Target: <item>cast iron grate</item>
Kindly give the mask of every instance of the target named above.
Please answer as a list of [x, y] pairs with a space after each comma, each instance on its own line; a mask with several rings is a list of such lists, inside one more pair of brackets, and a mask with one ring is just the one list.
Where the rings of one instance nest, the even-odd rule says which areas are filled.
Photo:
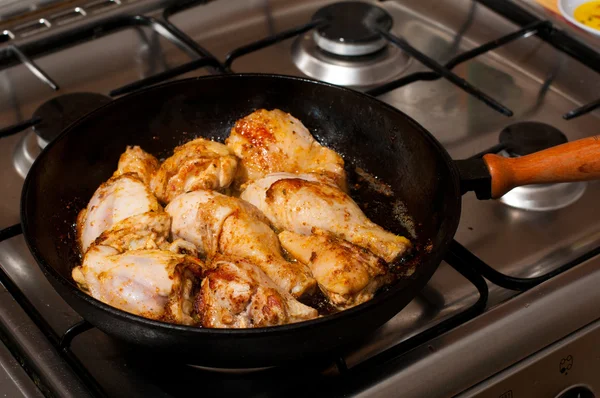
[[[430, 71], [416, 72], [367, 91], [371, 95], [377, 96], [418, 81], [429, 81], [445, 78], [463, 90], [497, 111], [507, 116], [512, 116], [513, 111], [452, 72], [453, 67], [519, 39], [523, 39], [535, 35], [559, 50], [569, 55], [595, 71], [600, 72], [600, 54], [581, 42], [576, 40], [556, 27], [549, 21], [541, 20], [510, 1], [475, 0], [519, 25], [522, 29], [491, 41], [457, 56], [444, 65], [438, 63], [413, 47], [405, 39], [397, 37], [382, 29], [378, 29], [380, 35], [432, 70]], [[286, 30], [240, 47], [228, 53], [223, 64], [225, 70], [231, 72], [231, 67], [234, 61], [243, 56], [302, 34], [328, 22], [321, 20], [313, 20], [303, 25]], [[111, 95], [121, 95], [177, 76], [201, 67], [191, 62], [142, 80], [133, 85], [112, 90]], [[568, 120], [586, 114], [600, 107], [600, 99], [566, 113], [563, 117]], [[168, 17], [179, 10], [164, 14], [164, 19], [168, 22]], [[191, 6], [186, 2], [185, 8]]]
[[[460, 325], [481, 313], [487, 305], [488, 289], [485, 280], [475, 271], [470, 263], [475, 256], [455, 241], [453, 241], [447, 254], [445, 260], [477, 289], [479, 296], [478, 300], [469, 307], [422, 332], [411, 337], [375, 356], [351, 368], [348, 367], [342, 355], [333, 357], [331, 361], [340, 375], [346, 377], [376, 365], [384, 363], [407, 352], [420, 345]], [[105, 396], [103, 389], [86, 368], [71, 351], [71, 344], [75, 338], [85, 332], [94, 328], [91, 324], [84, 320], [74, 324], [70, 327], [60, 336], [55, 333], [40, 313], [4, 270], [0, 267], [0, 281], [46, 336], [63, 358], [71, 367], [94, 395]], [[0, 231], [0, 242], [16, 237], [22, 233], [21, 224], [16, 224]]]
[[[376, 29], [380, 35], [431, 69], [433, 72], [420, 72], [398, 80], [383, 85], [367, 92], [372, 95], [380, 95], [399, 87], [421, 80], [435, 80], [442, 77], [447, 79], [458, 87], [502, 114], [508, 116], [512, 116], [513, 111], [500, 103], [452, 72], [450, 68], [515, 40], [536, 34], [540, 28], [550, 24], [542, 21], [527, 29], [521, 30], [490, 42], [459, 56], [454, 60], [455, 64], [441, 65], [409, 44], [406, 40], [397, 37], [381, 29]], [[243, 56], [300, 35], [328, 23], [324, 20], [315, 19], [304, 24], [258, 40], [233, 50], [227, 54], [223, 65], [227, 72], [231, 72], [234, 61]], [[141, 80], [135, 84], [134, 89], [140, 89], [194, 70], [194, 66], [191, 62], [180, 66], [181, 70], [168, 70]], [[110, 95], [119, 95], [133, 91], [132, 86], [118, 88], [112, 91]]]
[[[554, 47], [572, 57], [596, 72], [600, 73], [600, 54], [588, 46], [572, 37], [567, 33], [557, 28], [550, 24], [538, 34], [540, 38]], [[540, 19], [526, 10], [520, 7], [511, 1], [479, 0], [473, 0], [484, 5], [490, 9], [503, 16], [520, 26], [526, 26], [540, 21]], [[569, 120], [586, 114], [600, 107], [600, 99], [598, 99], [568, 112], [563, 115], [564, 119]]]
[[[0, 52], [0, 70], [23, 62], [40, 80], [56, 91], [59, 86], [30, 59], [83, 41], [124, 28], [138, 26], [149, 26], [165, 37], [175, 42], [196, 58], [190, 62], [111, 91], [111, 95], [116, 96], [137, 90], [200, 68], [213, 68], [215, 73], [229, 73], [235, 60], [245, 55], [304, 33], [325, 22], [317, 20], [262, 39], [231, 51], [222, 65], [217, 59], [168, 21], [172, 15], [204, 1], [183, 1], [164, 11], [162, 20], [141, 16], [130, 16], [113, 19], [53, 37], [41, 43], [32, 42], [23, 47], [9, 46]], [[410, 46], [408, 42], [382, 31], [384, 37], [429, 67], [431, 71], [414, 73], [370, 90], [369, 94], [377, 96], [415, 82], [445, 78], [501, 113], [510, 116], [513, 112], [478, 89], [470, 85], [452, 72], [453, 67], [519, 39], [535, 35], [594, 70], [600, 73], [600, 54], [556, 28], [550, 22], [541, 20], [509, 1], [475, 0], [519, 25], [523, 28], [454, 57], [444, 65], [440, 65]], [[376, 367], [449, 330], [458, 326], [482, 312], [486, 308], [488, 294], [487, 285], [484, 278], [497, 285], [512, 290], [524, 291], [600, 253], [600, 247], [544, 275], [533, 278], [516, 278], [499, 273], [457, 242], [453, 240], [445, 260], [479, 291], [479, 298], [473, 305], [459, 313], [375, 356], [349, 370], [342, 356], [332, 359], [341, 375], [349, 375]], [[70, 347], [74, 338], [94, 327], [85, 321], [74, 324], [61, 336], [56, 335], [38, 311], [5, 272], [0, 268], [0, 281], [34, 321], [93, 393], [100, 396], [105, 395], [98, 383], [72, 353]], [[600, 107], [600, 99], [564, 115], [566, 119], [577, 117]], [[29, 120], [0, 131], [0, 136], [16, 133], [40, 121]], [[0, 242], [19, 235], [22, 228], [18, 224], [0, 231]], [[474, 156], [497, 152], [503, 149], [500, 144]]]
[[[59, 90], [58, 84], [45, 72], [39, 67], [35, 63], [31, 58], [72, 46], [82, 42], [110, 34], [128, 28], [147, 27], [185, 51], [190, 57], [195, 58], [188, 65], [193, 65], [194, 69], [207, 68], [212, 72], [223, 70], [223, 66], [215, 57], [169, 22], [141, 15], [133, 15], [114, 18], [103, 21], [48, 38], [42, 42], [33, 41], [22, 46], [10, 45], [0, 50], [0, 70], [20, 64], [24, 64], [36, 77], [55, 91]], [[40, 119], [32, 118], [13, 125], [0, 129], [0, 138], [15, 134], [39, 123]], [[180, 74], [186, 72], [181, 65], [170, 70], [175, 70]], [[184, 6], [190, 7], [192, 2], [187, 2], [183, 4], [178, 4], [176, 10]], [[136, 88], [136, 82], [132, 82], [132, 87]], [[195, 4], [200, 2], [195, 0]]]
[[[518, 278], [502, 274], [492, 268], [458, 242], [453, 240], [444, 260], [471, 283], [477, 290], [479, 294], [478, 300], [469, 307], [422, 332], [413, 336], [349, 369], [342, 355], [331, 360], [341, 375], [349, 375], [364, 371], [385, 363], [450, 330], [473, 318], [485, 310], [488, 297], [488, 289], [484, 278], [501, 287], [512, 290], [525, 291], [551, 278], [600, 253], [600, 247], [544, 275], [532, 278]], [[98, 395], [104, 395], [98, 383], [81, 363], [73, 354], [70, 347], [74, 338], [94, 327], [85, 320], [72, 325], [61, 337], [54, 333], [37, 309], [30, 302], [20, 289], [10, 278], [0, 267], [0, 281], [49, 339], [65, 360], [88, 386], [92, 392]], [[16, 224], [0, 231], [0, 242], [10, 239], [22, 234], [21, 224]], [[480, 157], [487, 153], [494, 153], [504, 148], [499, 144], [473, 157]]]
[[[0, 267], [0, 282], [4, 287], [29, 316], [40, 330], [46, 337], [64, 360], [70, 366], [92, 394], [99, 397], [106, 396], [99, 384], [75, 355], [71, 352], [70, 343], [75, 334], [79, 334], [86, 330], [84, 326], [78, 323], [69, 328], [62, 337], [58, 335], [47, 322], [38, 310], [31, 302], [22, 291], [12, 280], [8, 274]], [[16, 224], [0, 231], [0, 242], [10, 239], [22, 234], [21, 224]], [[23, 368], [30, 373], [30, 377], [35, 380], [43, 380], [43, 378], [31, 373], [35, 367], [28, 364], [29, 358], [25, 355], [19, 352], [13, 352], [14, 356], [21, 359]], [[51, 390], [48, 386], [44, 386], [44, 390]]]

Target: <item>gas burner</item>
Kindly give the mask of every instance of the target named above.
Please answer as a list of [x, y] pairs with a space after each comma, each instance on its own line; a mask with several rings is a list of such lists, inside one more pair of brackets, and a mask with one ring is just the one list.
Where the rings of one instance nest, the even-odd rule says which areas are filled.
[[550, 125], [538, 122], [520, 122], [511, 125], [502, 130], [499, 137], [500, 143], [506, 145], [506, 152], [512, 157], [524, 156], [539, 151], [568, 142], [567, 138], [561, 131]]
[[[574, 203], [584, 194], [587, 184], [583, 181], [574, 183], [544, 184], [523, 186], [512, 189], [498, 200], [512, 207], [528, 210], [539, 211], [547, 211], [561, 209]], [[521, 122], [506, 127], [500, 134], [500, 143], [505, 145], [506, 149], [500, 152], [499, 155], [509, 157], [517, 157], [522, 156], [568, 142], [567, 137], [559, 130], [549, 125], [538, 122]]]
[[311, 33], [307, 33], [298, 37], [292, 45], [292, 57], [295, 64], [303, 73], [316, 79], [343, 86], [366, 87], [384, 83], [397, 78], [408, 66], [410, 58], [395, 46], [387, 46], [387, 41], [374, 30], [374, 26], [386, 31], [390, 30], [393, 24], [392, 16], [383, 9], [367, 3], [357, 2], [342, 2], [327, 6], [317, 11], [313, 16], [313, 20], [326, 21]]
[[90, 93], [72, 93], [58, 96], [44, 103], [36, 109], [32, 118], [41, 120], [31, 129], [34, 130], [24, 136], [17, 146], [13, 157], [15, 167], [18, 173], [24, 178], [27, 174], [34, 161], [46, 145], [55, 138], [70, 124], [86, 114], [111, 101], [109, 97], [100, 94]]
[[340, 2], [322, 8], [313, 15], [313, 20], [328, 21], [314, 30], [313, 37], [318, 47], [330, 53], [341, 56], [359, 56], [373, 53], [386, 47], [386, 40], [372, 28], [376, 26], [386, 31], [390, 30], [393, 24], [393, 19], [384, 9], [367, 3], [355, 2]]
[[51, 141], [59, 135], [65, 128], [78, 119], [103, 105], [109, 103], [112, 99], [101, 94], [93, 93], [72, 93], [58, 96], [44, 103], [35, 110], [32, 117], [42, 120], [32, 128], [37, 135], [39, 144], [42, 149]]
[[38, 142], [38, 136], [32, 132], [27, 133], [17, 145], [13, 158], [15, 169], [21, 177], [25, 178], [33, 163], [42, 150]]

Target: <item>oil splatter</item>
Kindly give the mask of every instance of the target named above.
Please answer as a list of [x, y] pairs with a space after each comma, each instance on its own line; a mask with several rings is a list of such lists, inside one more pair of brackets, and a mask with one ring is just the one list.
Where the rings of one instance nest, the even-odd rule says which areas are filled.
[[355, 170], [357, 175], [370, 186], [370, 188], [379, 193], [388, 197], [393, 197], [394, 193], [390, 185], [380, 180], [375, 176], [371, 174], [359, 167], [356, 167]]

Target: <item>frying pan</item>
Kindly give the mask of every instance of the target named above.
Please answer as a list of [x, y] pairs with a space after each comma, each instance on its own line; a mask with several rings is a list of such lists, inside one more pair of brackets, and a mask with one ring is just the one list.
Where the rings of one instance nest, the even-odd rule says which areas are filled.
[[[474, 189], [480, 198], [498, 197], [514, 186], [531, 183], [580, 180], [600, 177], [600, 143], [596, 137], [570, 143], [519, 159], [504, 159], [490, 154], [481, 159], [454, 162], [434, 137], [404, 113], [374, 98], [356, 91], [306, 79], [275, 75], [247, 74], [214, 76], [177, 81], [150, 88], [116, 100], [83, 117], [70, 126], [41, 153], [26, 178], [21, 199], [21, 221], [27, 245], [46, 276], [58, 292], [81, 316], [106, 333], [146, 349], [168, 354], [171, 358], [204, 366], [237, 368], [270, 366], [325, 355], [375, 330], [405, 307], [421, 290], [437, 268], [457, 229], [461, 210], [461, 193]], [[403, 208], [410, 215], [417, 236], [412, 239], [417, 248], [412, 275], [403, 277], [368, 302], [348, 310], [306, 322], [275, 327], [237, 330], [200, 328], [162, 323], [130, 314], [104, 304], [79, 290], [71, 278], [71, 269], [81, 261], [76, 253], [73, 226], [78, 211], [84, 207], [98, 186], [110, 177], [127, 145], [138, 145], [159, 158], [169, 156], [175, 146], [198, 136], [224, 141], [236, 120], [259, 108], [278, 108], [299, 118], [320, 142], [342, 154], [350, 172], [358, 166], [391, 187], [393, 197], [382, 196], [365, 188], [352, 194], [372, 220], [394, 233], [408, 235], [401, 216], [391, 217]]]

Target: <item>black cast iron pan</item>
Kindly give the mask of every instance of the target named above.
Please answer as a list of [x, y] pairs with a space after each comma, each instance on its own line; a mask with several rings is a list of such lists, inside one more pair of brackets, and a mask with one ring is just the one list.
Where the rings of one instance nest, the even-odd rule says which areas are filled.
[[[555, 181], [559, 170], [540, 173], [535, 167], [526, 169], [523, 176], [495, 157], [454, 163], [436, 139], [412, 119], [393, 107], [362, 93], [305, 79], [270, 75], [224, 75], [177, 81], [148, 89], [117, 100], [87, 115], [70, 126], [42, 152], [27, 176], [22, 193], [21, 216], [25, 239], [33, 255], [50, 281], [64, 299], [89, 322], [109, 334], [142, 347], [167, 354], [175, 359], [205, 366], [238, 368], [269, 366], [323, 355], [375, 330], [401, 310], [419, 293], [438, 266], [458, 226], [461, 208], [461, 192], [475, 189], [480, 197], [497, 196], [514, 184]], [[307, 322], [270, 328], [234, 330], [203, 329], [157, 322], [123, 312], [100, 302], [77, 289], [71, 277], [71, 269], [78, 264], [73, 226], [78, 211], [84, 207], [96, 188], [114, 173], [119, 157], [128, 145], [138, 145], [158, 157], [167, 157], [175, 146], [198, 136], [224, 141], [235, 121], [259, 108], [278, 108], [299, 118], [320, 142], [344, 155], [350, 172], [358, 166], [392, 187], [393, 197], [383, 197], [366, 189], [355, 191], [353, 195], [369, 217], [387, 229], [402, 235], [408, 234], [397, 209], [405, 209], [415, 224], [417, 249], [414, 274], [405, 277], [367, 303], [349, 310]], [[578, 144], [578, 156], [561, 156], [568, 166], [563, 168], [560, 180], [587, 179], [598, 176], [598, 161], [599, 143]]]

